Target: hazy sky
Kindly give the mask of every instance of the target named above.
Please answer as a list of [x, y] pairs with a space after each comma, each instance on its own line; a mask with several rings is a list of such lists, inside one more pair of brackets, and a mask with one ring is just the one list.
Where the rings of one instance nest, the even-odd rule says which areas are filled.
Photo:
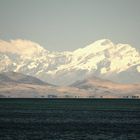
[[132, 45], [140, 50], [140, 0], [0, 0], [0, 39], [6, 40], [19, 38], [34, 41], [45, 47], [49, 50], [54, 50], [58, 51], [67, 50], [73, 50], [78, 48], [83, 47], [99, 39], [107, 38], [111, 40], [116, 43], [128, 43]]

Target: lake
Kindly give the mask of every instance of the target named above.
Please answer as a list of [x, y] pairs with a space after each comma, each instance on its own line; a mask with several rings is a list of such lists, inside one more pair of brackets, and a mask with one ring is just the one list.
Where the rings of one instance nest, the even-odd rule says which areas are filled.
[[0, 140], [140, 140], [140, 99], [12, 99], [8, 98], [2, 99], [1, 97], [0, 102]]

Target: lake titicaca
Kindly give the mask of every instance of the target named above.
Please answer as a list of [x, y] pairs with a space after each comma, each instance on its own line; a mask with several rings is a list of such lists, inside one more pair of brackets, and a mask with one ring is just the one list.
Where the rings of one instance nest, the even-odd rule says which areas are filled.
[[0, 99], [0, 140], [140, 140], [140, 99]]

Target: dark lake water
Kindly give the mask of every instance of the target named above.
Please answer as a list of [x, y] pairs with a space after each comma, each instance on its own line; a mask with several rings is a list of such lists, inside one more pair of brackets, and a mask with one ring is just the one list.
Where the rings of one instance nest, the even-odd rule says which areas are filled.
[[140, 100], [136, 99], [75, 99], [0, 99], [0, 140], [140, 140]]

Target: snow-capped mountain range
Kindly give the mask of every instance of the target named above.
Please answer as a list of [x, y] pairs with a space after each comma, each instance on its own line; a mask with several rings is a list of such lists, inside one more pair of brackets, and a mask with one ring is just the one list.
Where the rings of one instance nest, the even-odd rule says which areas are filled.
[[74, 51], [56, 52], [52, 52], [42, 47], [38, 44], [31, 41], [18, 39], [19, 40], [11, 40], [10, 42], [6, 41], [0, 40], [0, 72], [14, 71], [33, 76], [37, 77], [42, 80], [52, 84], [61, 85], [68, 85], [74, 83], [75, 81], [84, 79], [88, 77], [94, 76], [110, 80], [117, 82], [126, 83], [140, 83], [140, 53], [136, 49], [131, 46], [127, 44], [115, 44], [109, 40], [105, 39], [99, 40], [83, 48], [78, 49]]

